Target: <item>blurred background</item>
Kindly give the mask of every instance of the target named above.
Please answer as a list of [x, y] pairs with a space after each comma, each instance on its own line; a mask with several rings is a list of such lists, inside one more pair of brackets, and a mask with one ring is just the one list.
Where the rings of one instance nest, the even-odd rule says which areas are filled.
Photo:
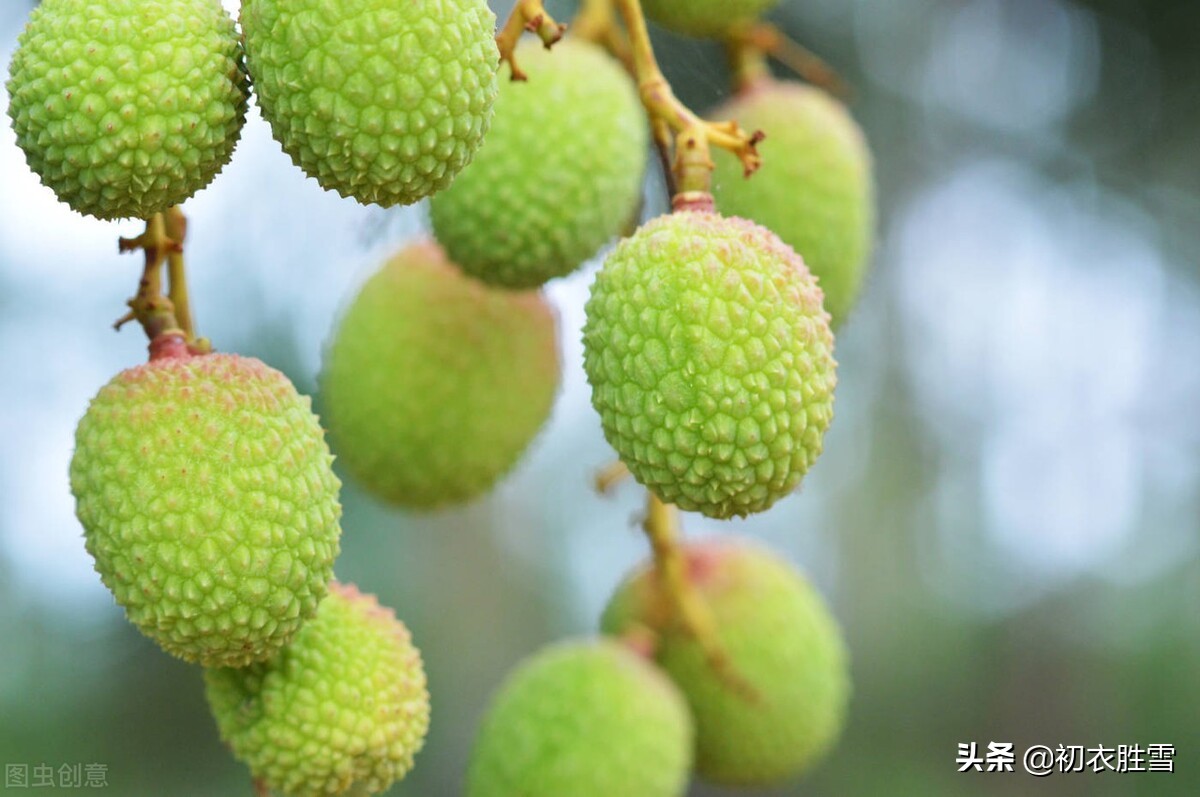
[[[836, 67], [856, 88], [852, 108], [875, 149], [881, 211], [873, 273], [864, 299], [839, 336], [837, 419], [804, 490], [753, 521], [722, 523], [686, 516], [690, 535], [738, 533], [766, 541], [804, 568], [831, 603], [849, 638], [855, 691], [845, 739], [822, 769], [777, 795], [1194, 795], [1200, 792], [1200, 229], [1200, 4], [1186, 0], [785, 0], [773, 20]], [[85, 220], [58, 203], [29, 171], [7, 125], [0, 126], [0, 763], [29, 765], [103, 764], [114, 795], [250, 795], [248, 773], [223, 750], [204, 702], [199, 670], [167, 657], [126, 623], [85, 554], [66, 478], [74, 426], [94, 392], [116, 372], [146, 357], [141, 332], [108, 328], [136, 287], [139, 259], [116, 255], [116, 236], [138, 234], [141, 226]], [[458, 795], [476, 721], [502, 676], [525, 655], [555, 638], [592, 633], [610, 589], [647, 551], [635, 525], [643, 496], [632, 483], [607, 500], [592, 494], [590, 476], [613, 458], [587, 399], [578, 334], [594, 266], [548, 289], [559, 308], [566, 372], [555, 415], [519, 469], [489, 498], [432, 517], [386, 510], [347, 484], [340, 577], [376, 593], [410, 625], [426, 659], [434, 702], [433, 729], [415, 770], [391, 795]], [[231, 166], [187, 206], [192, 292], [201, 330], [221, 348], [258, 356], [287, 372], [303, 392], [313, 392], [323, 344], [339, 309], [389, 252], [424, 229], [423, 207], [387, 213], [328, 195], [294, 168], [254, 113]], [[1175, 744], [1175, 774], [957, 774], [958, 743], [1033, 745]], [[682, 99], [698, 110], [713, 105], [728, 91], [719, 48], [654, 31], [661, 61]], [[0, 60], [7, 63], [33, 0], [0, 2]], [[648, 213], [662, 211], [661, 182], [650, 179]], [[734, 794], [696, 784], [693, 795]], [[547, 4], [569, 18], [572, 3]]]

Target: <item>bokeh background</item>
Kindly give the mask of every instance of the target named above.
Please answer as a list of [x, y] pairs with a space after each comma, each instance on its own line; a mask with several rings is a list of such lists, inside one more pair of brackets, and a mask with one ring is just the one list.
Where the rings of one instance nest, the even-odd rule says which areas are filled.
[[[832, 63], [856, 88], [853, 107], [876, 152], [881, 211], [873, 275], [863, 301], [840, 336], [837, 419], [804, 490], [753, 521], [721, 523], [686, 517], [689, 534], [740, 533], [768, 542], [804, 568], [834, 606], [852, 649], [855, 692], [845, 740], [820, 771], [775, 795], [1192, 795], [1200, 793], [1200, 247], [1200, 5], [1186, 0], [791, 0], [773, 19]], [[198, 670], [167, 657], [130, 627], [90, 567], [65, 478], [75, 423], [98, 386], [146, 353], [139, 331], [109, 329], [135, 287], [140, 263], [116, 254], [116, 237], [139, 227], [78, 218], [37, 183], [5, 124], [0, 131], [0, 764], [106, 764], [109, 793], [134, 796], [249, 795], [248, 773], [223, 750], [206, 709]], [[458, 795], [474, 729], [489, 694], [517, 660], [553, 639], [591, 633], [611, 587], [647, 550], [634, 525], [643, 497], [633, 484], [604, 500], [590, 490], [591, 474], [610, 460], [580, 369], [579, 328], [593, 267], [548, 289], [560, 310], [565, 379], [554, 417], [521, 466], [491, 497], [432, 517], [387, 510], [347, 485], [340, 577], [375, 592], [410, 624], [426, 658], [435, 707], [432, 731], [415, 771], [392, 795]], [[255, 113], [233, 162], [213, 185], [188, 203], [192, 291], [201, 328], [220, 348], [264, 357], [313, 393], [323, 344], [338, 310], [387, 253], [423, 230], [423, 208], [387, 213], [336, 198], [294, 170]], [[957, 743], [1176, 745], [1176, 774], [957, 774]], [[654, 31], [663, 67], [685, 101], [700, 110], [716, 103], [728, 86], [719, 48]], [[33, 0], [0, 2], [0, 57], [6, 64]], [[662, 210], [661, 182], [650, 178], [648, 213]], [[732, 794], [696, 784], [693, 795]]]

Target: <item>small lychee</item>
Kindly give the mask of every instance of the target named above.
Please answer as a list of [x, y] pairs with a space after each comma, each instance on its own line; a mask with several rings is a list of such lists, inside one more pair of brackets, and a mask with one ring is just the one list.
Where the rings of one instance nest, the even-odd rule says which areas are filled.
[[167, 357], [121, 372], [99, 391], [78, 426], [69, 477], [87, 548], [102, 579], [140, 630], [176, 657], [210, 666], [241, 666], [273, 656], [315, 612], [326, 588], [339, 547], [339, 485], [318, 419], [287, 377], [256, 359], [226, 354]]
[[730, 539], [691, 544], [686, 550], [687, 575], [713, 613], [716, 631], [733, 670], [749, 689], [736, 689], [712, 667], [699, 643], [675, 621], [661, 582], [652, 566], [643, 566], [623, 583], [605, 611], [601, 626], [606, 633], [622, 634], [632, 627], [646, 627], [659, 634], [655, 658], [685, 695], [696, 723], [696, 770], [704, 778], [724, 784], [766, 786], [786, 781], [813, 768], [833, 748], [842, 731], [850, 688], [846, 653], [840, 630], [817, 592], [786, 562], [767, 550]]
[[283, 797], [363, 797], [381, 793], [407, 774], [424, 742], [430, 719], [430, 703], [422, 661], [406, 626], [372, 596], [360, 593], [354, 586], [333, 583], [316, 616], [303, 627], [293, 642], [272, 660], [239, 669], [211, 669], [205, 672], [206, 693], [222, 739], [264, 785]]
[[555, 312], [539, 293], [498, 290], [463, 275], [433, 243], [419, 243], [403, 249], [369, 279], [344, 314], [328, 348], [320, 384], [333, 444], [340, 461], [358, 483], [381, 499], [400, 506], [427, 509], [467, 501], [489, 490], [519, 459], [549, 415], [557, 393], [560, 371]]
[[647, 134], [637, 90], [621, 66], [595, 45], [568, 37], [549, 51], [529, 40], [518, 46], [517, 56], [528, 77], [527, 82], [503, 82], [497, 99], [495, 117], [484, 147], [451, 187], [431, 198], [430, 210], [434, 234], [452, 260], [468, 274], [495, 285], [512, 288], [532, 288], [573, 271], [619, 233], [638, 206], [646, 156]]
[[875, 210], [871, 158], [863, 133], [842, 104], [819, 89], [798, 83], [768, 80], [753, 86], [713, 112], [713, 118], [737, 119], [746, 128], [766, 131], [767, 138], [759, 147], [768, 165], [747, 179], [735, 157], [717, 156], [712, 193], [722, 213], [744, 217], [770, 228], [801, 255], [820, 284], [834, 328], [843, 321], [861, 293], [872, 243]]
[[367, 204], [407, 205], [446, 187], [471, 160], [488, 130], [496, 97], [499, 54], [493, 38], [495, 19], [485, 0], [336, 0], [243, 0], [241, 15], [247, 59], [258, 103], [276, 138], [296, 165], [325, 188]]
[[76, 211], [102, 219], [145, 218], [182, 202], [207, 185], [230, 159], [244, 121], [248, 87], [234, 23], [217, 0], [44, 0], [31, 14], [10, 65], [8, 113], [29, 166], [58, 197]]
[[586, 309], [584, 365], [606, 438], [636, 478], [665, 501], [718, 519], [761, 512], [795, 489], [822, 450], [824, 434], [831, 421], [836, 374], [832, 337], [820, 290], [801, 257], [769, 230], [745, 220], [689, 210], [655, 218], [615, 248], [596, 277]]
[[555, 644], [524, 661], [500, 687], [483, 721], [473, 749], [467, 775], [466, 797], [615, 797], [626, 794], [641, 797], [679, 797], [686, 789], [691, 760], [692, 732], [686, 705], [675, 686], [654, 666], [615, 640], [582, 640]]

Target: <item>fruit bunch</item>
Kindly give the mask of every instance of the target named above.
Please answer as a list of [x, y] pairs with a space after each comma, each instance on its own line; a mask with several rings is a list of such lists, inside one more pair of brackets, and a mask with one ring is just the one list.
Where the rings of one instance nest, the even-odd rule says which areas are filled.
[[[79, 423], [69, 477], [87, 552], [130, 621], [168, 653], [201, 665], [219, 736], [249, 767], [259, 793], [305, 797], [380, 794], [411, 770], [431, 720], [422, 657], [396, 614], [333, 575], [341, 544], [341, 481], [332, 466], [381, 502], [427, 512], [480, 500], [516, 467], [550, 416], [562, 378], [557, 314], [540, 288], [604, 253], [586, 304], [582, 362], [601, 429], [619, 459], [605, 479], [629, 475], [649, 492], [645, 528], [655, 554], [615, 591], [596, 636], [552, 645], [529, 658], [500, 686], [479, 730], [465, 784], [470, 797], [681, 796], [692, 773], [724, 785], [774, 785], [812, 769], [838, 742], [850, 693], [846, 647], [827, 606], [783, 557], [733, 537], [693, 544], [680, 540], [680, 509], [720, 520], [763, 512], [795, 492], [822, 452], [837, 383], [834, 328], [845, 320], [863, 286], [875, 215], [870, 156], [862, 134], [842, 105], [823, 89], [772, 77], [765, 63], [780, 35], [757, 18], [779, 0], [644, 0], [646, 15], [676, 32], [725, 40], [738, 89], [708, 122], [680, 103], [658, 69], [639, 1], [585, 0], [569, 33], [535, 0], [519, 0], [499, 32], [485, 0], [244, 0], [236, 23], [217, 0], [45, 0], [31, 16], [10, 65], [8, 114], [30, 168], [71, 209], [101, 219], [144, 219], [145, 233], [120, 243], [146, 257], [129, 313], [150, 338], [150, 362], [123, 370], [98, 392]], [[234, 153], [251, 91], [282, 150], [322, 187], [370, 205], [409, 205], [429, 196], [430, 237], [400, 247], [350, 300], [330, 335], [318, 384], [330, 435], [288, 377], [253, 357], [215, 352], [193, 326], [182, 255], [187, 226], [178, 205], [209, 184]], [[662, 159], [672, 210], [641, 222], [650, 141]]]

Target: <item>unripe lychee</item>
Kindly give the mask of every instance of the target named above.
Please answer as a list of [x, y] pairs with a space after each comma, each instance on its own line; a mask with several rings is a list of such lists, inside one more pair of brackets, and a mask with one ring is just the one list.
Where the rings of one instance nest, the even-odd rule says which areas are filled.
[[264, 784], [281, 797], [365, 796], [381, 793], [406, 775], [424, 742], [430, 719], [430, 706], [423, 664], [406, 626], [372, 596], [334, 582], [314, 618], [303, 627], [293, 642], [272, 660], [239, 669], [212, 669], [205, 672], [206, 693], [222, 739]]
[[705, 779], [728, 784], [772, 785], [810, 770], [831, 749], [841, 734], [850, 689], [846, 653], [840, 630], [817, 592], [787, 563], [769, 551], [738, 541], [715, 540], [686, 547], [687, 574], [712, 612], [715, 629], [734, 672], [747, 688], [737, 689], [713, 669], [699, 643], [673, 619], [670, 602], [655, 571], [648, 564], [632, 575], [619, 589], [603, 614], [602, 629], [617, 635], [632, 627], [647, 627], [659, 634], [656, 659], [686, 696], [696, 723], [696, 769]]
[[843, 105], [821, 90], [798, 83], [768, 80], [748, 90], [713, 112], [713, 118], [736, 119], [746, 128], [766, 131], [767, 137], [760, 147], [766, 165], [747, 180], [737, 159], [718, 155], [713, 184], [714, 199], [722, 213], [748, 218], [771, 229], [800, 254], [820, 283], [835, 328], [846, 316], [862, 289], [873, 236], [874, 200], [871, 159], [864, 136]]
[[735, 27], [752, 21], [778, 4], [780, 0], [642, 0], [646, 15], [663, 26], [687, 35], [705, 37], [718, 37]]
[[104, 219], [147, 217], [180, 203], [207, 185], [230, 159], [244, 121], [248, 89], [234, 23], [217, 0], [45, 0], [31, 14], [10, 66], [8, 113], [29, 166], [60, 199], [78, 212]]
[[277, 140], [296, 165], [326, 188], [362, 202], [387, 206], [412, 203], [449, 185], [457, 173], [469, 163], [488, 129], [497, 91], [498, 52], [493, 39], [495, 18], [484, 0], [336, 0], [243, 0], [241, 15], [248, 65], [259, 105]]
[[339, 548], [339, 483], [331, 468], [332, 459], [308, 398], [299, 395], [285, 375], [252, 358], [222, 354], [158, 359], [118, 374], [96, 395], [78, 426], [69, 476], [87, 546], [100, 575], [134, 624], [173, 655], [209, 666], [241, 666], [273, 656], [314, 612], [326, 589]]
[[463, 275], [433, 243], [409, 246], [387, 262], [365, 285], [343, 316], [326, 353], [321, 385], [333, 445], [340, 461], [362, 486], [389, 503], [416, 508], [432, 508], [468, 500], [487, 491], [516, 463], [550, 413], [556, 395], [560, 374], [555, 313], [539, 293], [496, 290]]
[[467, 774], [466, 797], [620, 797], [673, 797], [684, 794], [691, 764], [692, 730], [687, 708], [676, 687], [652, 664], [617, 642], [606, 640], [563, 642], [543, 650], [526, 660], [510, 675], [494, 697], [475, 742]]
[[517, 58], [528, 75], [528, 82], [504, 82], [501, 87], [492, 128], [481, 152], [451, 187], [432, 198], [430, 208], [433, 231], [451, 259], [467, 273], [489, 283], [512, 288], [532, 288], [573, 271], [620, 231], [637, 209], [646, 156], [647, 137], [642, 109], [635, 87], [621, 66], [595, 45], [567, 38], [549, 51], [529, 40], [518, 47]]
[[822, 450], [823, 436], [831, 420], [836, 373], [832, 337], [820, 290], [801, 258], [768, 230], [748, 221], [704, 212], [676, 212], [651, 221], [613, 250], [592, 286], [584, 332], [585, 367], [606, 437], [637, 479], [669, 503], [719, 519], [762, 511], [795, 488]]

